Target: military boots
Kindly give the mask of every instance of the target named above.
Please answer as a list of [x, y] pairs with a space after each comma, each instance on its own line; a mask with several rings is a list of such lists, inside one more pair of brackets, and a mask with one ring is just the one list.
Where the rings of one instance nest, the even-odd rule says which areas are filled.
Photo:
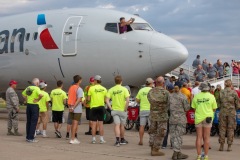
[[220, 145], [219, 151], [223, 151], [224, 145], [222, 142]]
[[12, 129], [8, 129], [8, 131], [7, 135], [14, 135], [14, 133], [10, 130]]
[[160, 151], [159, 150], [159, 149], [152, 147], [151, 151], [151, 155], [154, 156], [164, 156], [166, 154]]
[[178, 152], [177, 159], [187, 159], [188, 157], [188, 155], [186, 155], [180, 152]]
[[232, 151], [231, 146], [231, 144], [228, 144], [228, 148], [227, 151]]
[[14, 136], [22, 136], [22, 134], [18, 132], [18, 129], [15, 129], [14, 132]]
[[173, 155], [172, 156], [172, 160], [177, 160], [178, 158], [178, 152], [174, 151]]

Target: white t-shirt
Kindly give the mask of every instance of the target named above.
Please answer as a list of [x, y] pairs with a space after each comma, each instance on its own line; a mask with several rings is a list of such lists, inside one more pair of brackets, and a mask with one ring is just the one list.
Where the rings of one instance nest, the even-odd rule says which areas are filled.
[[[80, 102], [76, 107], [74, 110], [74, 113], [82, 113], [82, 102]], [[82, 88], [79, 87], [77, 91], [77, 98], [83, 98], [83, 92]]]
[[194, 96], [202, 91], [200, 89], [199, 91], [199, 86], [195, 87], [192, 89], [192, 92], [193, 96]]

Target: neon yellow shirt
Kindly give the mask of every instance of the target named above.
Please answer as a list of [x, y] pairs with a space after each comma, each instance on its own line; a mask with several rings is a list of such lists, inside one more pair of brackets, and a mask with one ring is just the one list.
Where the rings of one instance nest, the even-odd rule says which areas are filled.
[[50, 101], [51, 100], [49, 94], [46, 92], [42, 90], [41, 93], [43, 96], [39, 102], [38, 101], [39, 106], [39, 110], [40, 108], [39, 112], [46, 112], [47, 110], [47, 108], [46, 103]]
[[105, 99], [107, 92], [106, 88], [100, 85], [100, 84], [96, 84], [98, 85], [91, 86], [88, 92], [88, 96], [92, 97], [91, 98], [90, 103], [90, 108], [98, 107], [103, 106], [105, 106]]
[[66, 94], [67, 93], [62, 90], [63, 89], [58, 88], [53, 90], [52, 91], [50, 95], [50, 96], [52, 100], [52, 110], [55, 111], [64, 111], [64, 100], [68, 98]]
[[[30, 86], [26, 88], [22, 93], [23, 96], [27, 97], [27, 103], [30, 104], [38, 104], [38, 102], [34, 103], [36, 102], [33, 102], [34, 100], [39, 98], [39, 95], [41, 92], [40, 88], [36, 86]], [[32, 94], [29, 96], [26, 94], [27, 88], [31, 88], [29, 89], [32, 90]]]
[[[86, 86], [84, 90], [84, 96], [87, 97], [88, 95], [89, 90], [91, 86], [94, 86], [91, 84], [87, 86]], [[89, 108], [90, 106], [90, 102], [86, 102], [86, 106], [84, 107]], [[82, 101], [83, 101], [83, 100], [82, 99]]]
[[217, 104], [215, 98], [211, 93], [207, 92], [201, 92], [194, 96], [192, 103], [192, 108], [196, 109], [195, 110], [195, 124], [199, 124], [200, 123], [208, 117], [212, 117], [212, 121], [213, 119], [214, 114], [213, 110], [217, 108]]
[[130, 95], [127, 89], [127, 88], [124, 87], [120, 85], [117, 85], [113, 87], [108, 91], [107, 97], [111, 99], [112, 99], [112, 109], [118, 111], [124, 111], [126, 103], [126, 97], [127, 99]]
[[150, 104], [147, 97], [148, 93], [152, 88], [150, 87], [143, 87], [145, 88], [140, 89], [136, 97], [139, 101], [140, 99], [140, 111], [149, 111], [150, 109]]

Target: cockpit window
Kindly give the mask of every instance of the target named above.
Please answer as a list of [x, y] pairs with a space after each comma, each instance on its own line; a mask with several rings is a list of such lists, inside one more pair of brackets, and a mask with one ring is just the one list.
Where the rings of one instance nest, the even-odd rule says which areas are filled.
[[107, 23], [105, 26], [105, 30], [110, 32], [117, 33], [118, 33], [118, 24], [116, 23]]
[[132, 23], [131, 26], [134, 30], [143, 30], [152, 31], [153, 29], [148, 25], [150, 24], [144, 23]]

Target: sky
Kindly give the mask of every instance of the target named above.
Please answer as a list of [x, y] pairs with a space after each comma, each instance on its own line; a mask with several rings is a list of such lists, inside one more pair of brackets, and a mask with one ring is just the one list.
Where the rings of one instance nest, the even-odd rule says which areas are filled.
[[154, 29], [165, 34], [170, 36], [185, 45], [189, 52], [189, 57], [185, 64], [191, 64], [197, 54], [201, 55], [202, 60], [206, 58], [209, 62], [215, 63], [217, 59], [221, 59], [224, 62], [229, 62], [233, 59], [236, 60], [240, 60], [240, 21], [238, 16], [240, 16], [240, 0], [161, 0], [0, 0], [0, 17], [22, 13], [36, 11], [81, 7], [100, 8], [112, 9], [134, 14], [139, 14], [144, 19], [149, 22]]

